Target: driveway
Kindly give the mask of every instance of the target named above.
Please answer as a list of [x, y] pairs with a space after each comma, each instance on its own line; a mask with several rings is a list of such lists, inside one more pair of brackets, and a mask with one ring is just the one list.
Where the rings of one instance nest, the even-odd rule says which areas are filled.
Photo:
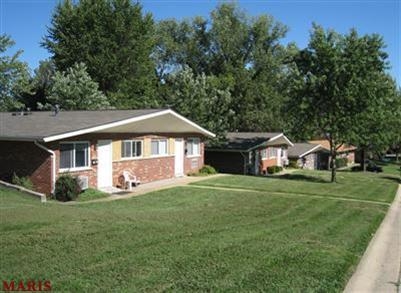
[[401, 272], [401, 186], [400, 184], [396, 196], [385, 218], [371, 241], [360, 262], [355, 272], [349, 281], [344, 292], [365, 292], [363, 293], [376, 292], [401, 293], [401, 286], [400, 282]]

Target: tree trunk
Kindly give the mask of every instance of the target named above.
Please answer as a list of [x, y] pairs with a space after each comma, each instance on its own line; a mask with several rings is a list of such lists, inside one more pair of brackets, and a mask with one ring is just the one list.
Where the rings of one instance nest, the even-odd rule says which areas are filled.
[[336, 147], [333, 142], [334, 141], [330, 140], [330, 151], [331, 157], [330, 161], [331, 173], [331, 181], [332, 183], [337, 182], [336, 179], [336, 155], [337, 155], [336, 151]]
[[364, 173], [366, 170], [366, 166], [365, 162], [366, 152], [364, 148], [362, 148], [361, 153], [361, 169]]

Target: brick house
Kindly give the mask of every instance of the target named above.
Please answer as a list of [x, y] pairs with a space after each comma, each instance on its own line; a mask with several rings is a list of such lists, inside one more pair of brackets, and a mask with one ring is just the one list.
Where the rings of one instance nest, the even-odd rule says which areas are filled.
[[[355, 157], [356, 147], [352, 145], [348, 144], [344, 144], [337, 146], [337, 154], [338, 152], [337, 158], [347, 158], [348, 162], [348, 165], [351, 165], [355, 163]], [[328, 140], [323, 139], [321, 140], [310, 140], [309, 143], [314, 144], [319, 144], [323, 149], [327, 151], [326, 155], [322, 153], [322, 154], [320, 158], [319, 157], [320, 163], [323, 167], [325, 164], [325, 168], [320, 168], [325, 170], [330, 169], [330, 153], [329, 155], [330, 149], [330, 145]]]
[[294, 143], [294, 145], [288, 148], [288, 159], [295, 162], [299, 168], [313, 170], [324, 170], [328, 168], [328, 156], [329, 152], [319, 144], [305, 143]]
[[122, 185], [121, 178], [122, 172], [126, 170], [139, 177], [142, 183], [181, 176], [190, 172], [195, 172], [204, 165], [204, 140], [209, 137], [215, 137], [212, 133], [173, 111], [169, 109], [150, 109], [144, 110], [73, 111], [62, 111], [58, 113], [46, 112], [14, 113], [4, 112], [0, 113], [0, 178], [9, 182], [14, 172], [19, 176], [28, 176], [37, 191], [49, 194], [53, 193], [56, 180], [60, 174], [68, 173], [87, 182], [90, 187], [100, 188]]
[[205, 152], [205, 163], [214, 167], [220, 172], [224, 173], [243, 174], [248, 174], [259, 175], [266, 174], [267, 167], [274, 166], [285, 166], [288, 164], [287, 153], [287, 148], [293, 145], [291, 141], [282, 133], [252, 132], [231, 132], [226, 134], [226, 139], [224, 143], [218, 146], [214, 146], [206, 147]]

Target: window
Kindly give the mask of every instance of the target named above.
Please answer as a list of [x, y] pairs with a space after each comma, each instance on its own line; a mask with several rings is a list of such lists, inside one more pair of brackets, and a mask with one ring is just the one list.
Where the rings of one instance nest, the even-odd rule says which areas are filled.
[[122, 158], [129, 158], [142, 157], [142, 144], [143, 146], [142, 140], [126, 140], [122, 142], [122, 148], [121, 155], [122, 153]]
[[168, 151], [167, 143], [167, 139], [152, 139], [151, 144], [151, 155], [154, 156], [160, 156], [167, 155]]
[[187, 141], [187, 156], [199, 156], [200, 154], [200, 139], [198, 138], [188, 138]]
[[272, 147], [269, 147], [268, 150], [268, 158], [272, 158], [276, 157], [277, 153], [277, 152], [276, 148]]
[[268, 153], [267, 149], [262, 149], [261, 151], [261, 155], [262, 159], [267, 159]]
[[89, 143], [85, 142], [73, 142], [69, 143], [60, 143], [60, 169], [71, 169], [76, 168], [89, 167]]

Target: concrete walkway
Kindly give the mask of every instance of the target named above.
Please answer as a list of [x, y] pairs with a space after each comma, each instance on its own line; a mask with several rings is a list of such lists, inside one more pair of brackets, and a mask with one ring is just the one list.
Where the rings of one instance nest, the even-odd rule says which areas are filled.
[[401, 293], [401, 286], [400, 282], [401, 272], [401, 184], [399, 186], [396, 197], [389, 209], [387, 214], [370, 243], [361, 260], [354, 274], [349, 281], [344, 291], [345, 293], [354, 292], [362, 292], [367, 293], [372, 292]]
[[113, 194], [108, 197], [87, 201], [81, 202], [76, 201], [72, 201], [60, 203], [66, 205], [87, 204], [100, 202], [104, 202], [129, 198], [145, 194], [151, 192], [157, 191], [174, 187], [187, 185], [191, 183], [213, 178], [224, 176], [227, 174], [215, 174], [217, 175], [201, 176], [186, 176], [168, 179], [151, 182], [149, 183], [141, 184], [137, 187], [133, 187], [132, 191], [122, 194]]

